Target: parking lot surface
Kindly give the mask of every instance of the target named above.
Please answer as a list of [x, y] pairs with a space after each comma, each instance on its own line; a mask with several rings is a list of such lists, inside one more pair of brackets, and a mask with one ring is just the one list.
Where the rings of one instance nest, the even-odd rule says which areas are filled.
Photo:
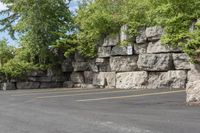
[[128, 90], [106, 89], [47, 89], [43, 90], [28, 90], [6, 91], [0, 91], [0, 133], [200, 133], [200, 107], [196, 106], [191, 107], [186, 105], [185, 100], [185, 90], [169, 90], [165, 89], [159, 90]]

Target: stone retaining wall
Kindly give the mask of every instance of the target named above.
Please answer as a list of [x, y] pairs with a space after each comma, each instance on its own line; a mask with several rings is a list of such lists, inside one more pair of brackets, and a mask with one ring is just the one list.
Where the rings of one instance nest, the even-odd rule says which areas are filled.
[[185, 55], [180, 48], [176, 48], [170, 47], [166, 45], [161, 44], [160, 38], [163, 33], [163, 29], [157, 26], [144, 29], [140, 31], [140, 35], [133, 39], [133, 43], [131, 43], [127, 46], [120, 46], [119, 44], [128, 39], [128, 35], [126, 34], [127, 26], [123, 26], [119, 34], [111, 35], [105, 38], [102, 45], [98, 48], [98, 57], [93, 60], [80, 60], [80, 55], [76, 54], [75, 59], [73, 63], [74, 71], [71, 76], [71, 81], [76, 85], [80, 86], [83, 84], [89, 85], [95, 87], [117, 88], [124, 89], [154, 89], [158, 88], [163, 89], [168, 88], [173, 89], [186, 88], [188, 71], [190, 70], [189, 56]]

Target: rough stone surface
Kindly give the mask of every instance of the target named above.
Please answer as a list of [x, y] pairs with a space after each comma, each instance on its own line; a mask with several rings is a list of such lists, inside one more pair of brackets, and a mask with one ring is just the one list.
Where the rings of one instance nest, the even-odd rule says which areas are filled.
[[79, 52], [76, 52], [74, 57], [76, 62], [85, 62], [86, 60], [86, 58], [82, 56]]
[[71, 81], [66, 81], [63, 83], [63, 87], [69, 88], [73, 88], [74, 87], [74, 83]]
[[147, 48], [148, 44], [146, 43], [144, 44], [134, 44], [134, 48], [135, 54], [146, 54], [147, 52]]
[[62, 70], [62, 72], [72, 72], [73, 71], [72, 60], [71, 59], [68, 59], [64, 60], [64, 61], [61, 66]]
[[107, 72], [111, 71], [110, 65], [109, 62], [109, 58], [97, 58], [96, 61], [96, 65], [98, 66], [99, 72]]
[[98, 52], [98, 57], [102, 57], [102, 58], [106, 57], [110, 57], [111, 55], [111, 47], [99, 47]]
[[85, 71], [84, 73], [85, 83], [88, 84], [92, 84], [93, 83], [94, 73], [95, 72], [89, 71]]
[[95, 61], [96, 60], [91, 60], [88, 62], [89, 66], [89, 70], [93, 72], [99, 72], [98, 67]]
[[84, 83], [84, 78], [83, 73], [77, 72], [73, 72], [71, 75], [71, 81], [75, 83]]
[[123, 72], [134, 71], [138, 69], [137, 62], [138, 56], [117, 56], [115, 57], [111, 57], [110, 59], [110, 63], [111, 71], [118, 72]]
[[121, 73], [117, 73], [116, 78], [116, 88], [125, 89], [145, 89], [147, 85], [148, 81], [148, 73], [144, 71], [139, 71], [141, 72], [129, 72]]
[[193, 82], [199, 80], [200, 80], [200, 64], [190, 64], [191, 69], [188, 73], [188, 80], [189, 82]]
[[143, 55], [139, 55], [139, 58], [137, 63], [139, 68], [142, 70], [153, 71], [164, 71], [171, 70], [173, 65], [172, 57], [171, 54], [141, 54]]
[[17, 89], [38, 89], [40, 86], [40, 82], [17, 82], [16, 87], [17, 85]]
[[147, 39], [151, 41], [158, 40], [159, 40], [163, 33], [163, 31], [162, 27], [158, 26], [153, 26], [155, 27], [150, 27], [146, 29], [146, 37], [149, 38]]
[[175, 48], [162, 44], [160, 40], [155, 42], [150, 42], [148, 45], [147, 49], [147, 53], [151, 54], [154, 53], [166, 53], [175, 52], [179, 52], [183, 51], [179, 48]]
[[145, 44], [134, 44], [134, 53], [137, 54], [146, 54], [147, 52], [147, 48], [148, 44], [147, 43]]
[[116, 46], [112, 48], [111, 54], [112, 56], [121, 55], [128, 55], [127, 51], [127, 47], [123, 46]]
[[3, 91], [8, 90], [16, 90], [17, 89], [15, 83], [11, 82], [6, 82], [8, 83], [1, 83], [1, 90], [5, 90]]
[[63, 83], [61, 82], [41, 82], [40, 88], [58, 88], [63, 87]]
[[187, 76], [186, 72], [182, 70], [178, 70], [178, 71], [159, 72], [151, 72], [149, 73], [148, 88], [151, 89], [166, 89], [170, 88], [171, 89], [184, 89], [186, 84]]
[[187, 103], [197, 103], [195, 102], [200, 103], [200, 80], [196, 80], [198, 81], [190, 82], [187, 84], [186, 92], [187, 96], [186, 102], [187, 100]]
[[98, 88], [98, 87], [92, 84], [75, 84], [74, 87], [77, 88], [91, 89], [93, 89]]
[[139, 44], [143, 44], [147, 42], [147, 39], [145, 29], [141, 29], [139, 32], [139, 34], [136, 38], [136, 43]]
[[118, 34], [113, 34], [108, 36], [104, 39], [103, 47], [104, 45], [104, 47], [111, 46], [115, 46], [119, 43], [120, 39], [120, 35]]
[[37, 71], [33, 71], [27, 74], [27, 76], [34, 76], [35, 77], [46, 76], [46, 73], [45, 72], [40, 70], [35, 70]]
[[175, 53], [174, 55], [173, 53], [173, 58], [175, 69], [179, 70], [183, 70], [181, 69], [186, 70], [187, 70], [191, 69], [190, 64], [189, 56], [187, 54], [183, 53], [178, 53], [180, 54]]
[[127, 34], [128, 29], [128, 25], [124, 25], [122, 26], [120, 32], [121, 30], [120, 36], [120, 40], [121, 42], [126, 41], [129, 39], [128, 32]]
[[95, 85], [102, 86], [108, 88], [114, 88], [116, 83], [116, 73], [114, 72], [101, 72], [98, 74], [96, 74], [93, 80], [93, 84]]
[[75, 72], [80, 72], [89, 70], [89, 67], [88, 62], [73, 62], [73, 67]]

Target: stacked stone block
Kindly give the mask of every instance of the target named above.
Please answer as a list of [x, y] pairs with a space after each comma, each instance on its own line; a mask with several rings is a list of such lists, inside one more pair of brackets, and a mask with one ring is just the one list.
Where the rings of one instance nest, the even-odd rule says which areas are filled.
[[164, 32], [162, 28], [158, 26], [153, 27], [149, 27], [145, 29], [141, 29], [138, 36], [136, 37], [132, 43], [127, 46], [120, 46], [119, 44], [126, 40], [130, 39], [126, 31], [128, 27], [126, 25], [122, 27], [119, 35], [117, 34], [113, 37], [109, 38], [110, 36], [106, 37], [103, 44], [99, 47], [98, 54], [96, 61], [99, 71], [95, 75], [93, 79], [93, 84], [100, 86], [112, 88], [129, 89], [178, 89], [186, 87], [187, 79], [187, 74], [190, 69], [189, 57], [182, 52], [181, 48], [175, 48], [168, 45], [163, 45], [160, 39]]

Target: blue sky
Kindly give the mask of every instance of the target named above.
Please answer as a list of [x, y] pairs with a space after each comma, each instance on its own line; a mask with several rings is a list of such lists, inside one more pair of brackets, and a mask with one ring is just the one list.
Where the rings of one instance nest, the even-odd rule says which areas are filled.
[[[17, 45], [17, 41], [12, 40], [7, 33], [8, 32], [0, 32], [0, 40], [4, 38], [6, 38], [11, 45]], [[70, 10], [74, 12], [77, 8], [78, 2], [79, 1], [81, 0], [72, 0], [71, 4], [70, 5]], [[6, 5], [5, 5], [0, 2], [0, 10], [2, 10], [6, 9]], [[0, 16], [0, 19], [4, 17], [2, 16]]]

